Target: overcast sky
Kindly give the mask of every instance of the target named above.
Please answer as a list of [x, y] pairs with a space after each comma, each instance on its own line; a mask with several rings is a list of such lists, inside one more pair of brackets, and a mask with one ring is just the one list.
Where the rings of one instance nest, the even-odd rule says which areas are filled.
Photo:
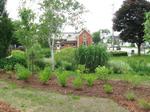
[[[111, 30], [112, 26], [113, 9], [112, 5], [114, 1], [115, 7], [114, 11], [118, 10], [121, 6], [124, 0], [77, 0], [80, 2], [89, 10], [89, 13], [84, 16], [86, 17], [84, 17], [87, 22], [85, 24], [87, 28], [88, 29], [92, 32], [97, 31], [97, 30], [107, 28]], [[7, 9], [9, 13], [9, 16], [14, 19], [17, 19], [18, 15], [17, 12], [19, 4], [19, 0], [8, 0]]]

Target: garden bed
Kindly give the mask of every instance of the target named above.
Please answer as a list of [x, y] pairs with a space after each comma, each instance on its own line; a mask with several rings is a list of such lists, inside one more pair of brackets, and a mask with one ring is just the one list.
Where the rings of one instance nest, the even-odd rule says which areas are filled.
[[72, 82], [73, 78], [71, 78], [68, 80], [67, 87], [61, 87], [57, 82], [56, 78], [52, 78], [52, 80], [48, 81], [49, 82], [45, 85], [42, 85], [39, 81], [35, 76], [32, 76], [27, 82], [18, 80], [14, 77], [11, 78], [13, 79], [6, 78], [8, 77], [5, 73], [1, 73], [0, 78], [3, 79], [11, 81], [16, 83], [22, 87], [30, 87], [37, 88], [43, 90], [50, 90], [56, 92], [58, 92], [62, 94], [69, 95], [67, 94], [79, 95], [96, 97], [100, 97], [113, 99], [116, 102], [127, 109], [132, 112], [150, 112], [149, 110], [145, 110], [141, 108], [140, 107], [137, 101], [129, 101], [125, 98], [124, 94], [128, 91], [134, 91], [137, 97], [138, 98], [147, 99], [145, 100], [150, 100], [150, 87], [148, 86], [139, 86], [135, 88], [132, 88], [131, 84], [127, 83], [123, 81], [114, 81], [112, 80], [108, 82], [113, 86], [113, 93], [111, 94], [106, 94], [103, 89], [103, 85], [104, 83], [105, 82], [96, 80], [93, 87], [88, 87], [85, 83], [84, 86], [83, 85], [82, 89], [78, 90], [74, 89], [73, 85], [72, 87]]
[[16, 109], [11, 107], [10, 105], [0, 101], [0, 112], [22, 112]]

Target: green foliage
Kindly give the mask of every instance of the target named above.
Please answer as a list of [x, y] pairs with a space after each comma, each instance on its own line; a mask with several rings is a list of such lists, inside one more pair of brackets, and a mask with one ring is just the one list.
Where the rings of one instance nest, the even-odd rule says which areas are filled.
[[73, 81], [73, 85], [75, 89], [81, 89], [83, 85], [83, 81], [81, 77], [79, 76], [77, 76]]
[[148, 110], [150, 110], [150, 101], [142, 99], [138, 100], [138, 102], [141, 108]]
[[101, 41], [100, 37], [101, 39], [100, 35], [100, 31], [96, 31], [98, 32], [95, 32], [92, 34], [93, 40], [94, 43], [97, 44], [100, 42], [101, 42]]
[[107, 81], [109, 77], [109, 69], [104, 66], [103, 67], [99, 66], [96, 68], [96, 74], [98, 78], [98, 79], [102, 80]]
[[57, 80], [59, 84], [63, 87], [66, 87], [67, 86], [68, 74], [65, 70], [64, 72], [58, 72], [57, 76]]
[[145, 32], [144, 39], [149, 42], [150, 42], [150, 12], [146, 13], [146, 18], [145, 16], [146, 20], [144, 24], [144, 34]]
[[74, 69], [76, 64], [75, 63], [74, 54], [75, 56], [75, 49], [73, 48], [64, 48], [66, 49], [62, 49], [60, 52], [56, 52], [55, 55], [56, 67], [59, 68], [61, 67], [67, 70], [73, 70]]
[[112, 85], [108, 84], [104, 84], [106, 85], [103, 85], [104, 92], [108, 94], [111, 94], [113, 92], [113, 88]]
[[124, 51], [113, 51], [109, 53], [111, 54], [109, 55], [117, 57], [124, 56], [128, 56], [128, 53]]
[[97, 80], [97, 77], [94, 75], [89, 74], [84, 76], [84, 80], [86, 81], [88, 86], [91, 87], [94, 85], [94, 81]]
[[42, 83], [45, 84], [52, 78], [52, 69], [51, 71], [50, 67], [45, 67], [43, 71], [40, 72], [39, 78]]
[[126, 94], [125, 92], [125, 98], [130, 101], [134, 101], [136, 98], [136, 96], [134, 92], [130, 91], [129, 90]]
[[138, 47], [138, 53], [140, 56], [140, 50], [141, 45], [144, 41], [143, 36], [144, 38], [144, 26], [143, 24], [145, 20], [145, 16], [144, 18], [145, 13], [150, 11], [150, 2], [146, 0], [125, 0], [121, 8], [116, 12], [113, 22], [113, 29], [116, 31], [120, 32], [119, 38], [120, 37], [123, 41], [127, 42], [136, 43]]
[[150, 67], [147, 62], [142, 59], [138, 60], [129, 60], [128, 62], [131, 67], [133, 70], [135, 72], [141, 75], [149, 75], [150, 71]]
[[51, 52], [49, 48], [43, 48], [42, 50], [42, 54], [45, 56], [43, 57], [50, 58], [51, 54]]
[[102, 66], [106, 65], [107, 62], [109, 58], [109, 56], [107, 52], [105, 47], [100, 45], [92, 45], [87, 47], [83, 46], [79, 47], [76, 51], [75, 56], [76, 61], [78, 64], [85, 65], [86, 68], [89, 69], [90, 72], [94, 72], [96, 67], [100, 66], [98, 65]]
[[14, 50], [11, 52], [11, 56], [16, 58], [19, 59], [24, 59], [24, 61], [26, 57], [25, 56], [25, 52], [20, 50]]
[[16, 64], [15, 67], [17, 78], [20, 80], [29, 80], [27, 79], [31, 76], [31, 72], [23, 66], [19, 64]]
[[116, 61], [118, 60], [113, 61], [113, 60], [109, 62], [108, 65], [110, 68], [110, 70], [111, 68], [113, 72], [119, 74], [124, 74], [130, 72], [128, 71], [132, 71], [132, 69], [129, 65], [128, 63], [121, 61]]
[[79, 73], [79, 74], [83, 74], [86, 70], [85, 65], [81, 65], [79, 64], [77, 68], [77, 69]]

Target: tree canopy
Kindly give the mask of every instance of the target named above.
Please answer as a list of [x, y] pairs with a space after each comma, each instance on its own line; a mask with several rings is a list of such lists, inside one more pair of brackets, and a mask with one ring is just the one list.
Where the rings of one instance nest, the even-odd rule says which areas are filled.
[[143, 22], [144, 24], [145, 13], [149, 11], [150, 11], [150, 2], [149, 2], [145, 0], [125, 0], [122, 6], [115, 14], [115, 16], [113, 20], [113, 29], [116, 31], [120, 32], [120, 37], [123, 41], [127, 42], [136, 43], [138, 47], [138, 53], [140, 56], [140, 49], [141, 45], [144, 41], [144, 27]]
[[145, 28], [144, 33], [145, 31], [145, 36], [144, 37], [146, 41], [150, 42], [150, 13], [149, 11], [146, 15], [146, 20], [144, 24]]
[[2, 58], [6, 56], [7, 56], [8, 52], [8, 49], [12, 39], [13, 31], [13, 26], [11, 21], [8, 17], [8, 15], [5, 9], [6, 1], [7, 0], [1, 0], [0, 3], [0, 58]]

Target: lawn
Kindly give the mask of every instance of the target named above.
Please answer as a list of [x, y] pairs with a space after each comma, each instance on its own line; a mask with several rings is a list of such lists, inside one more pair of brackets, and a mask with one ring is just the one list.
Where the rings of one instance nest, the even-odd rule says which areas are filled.
[[0, 81], [0, 101], [3, 101], [8, 103], [12, 106], [16, 108], [21, 110], [21, 112], [129, 112], [123, 108], [119, 106], [111, 100], [109, 99], [100, 98], [92, 97], [85, 97], [70, 95], [62, 95], [48, 91], [43, 91], [31, 88], [21, 88], [16, 86], [18, 85], [11, 83], [9, 83], [4, 81]]

